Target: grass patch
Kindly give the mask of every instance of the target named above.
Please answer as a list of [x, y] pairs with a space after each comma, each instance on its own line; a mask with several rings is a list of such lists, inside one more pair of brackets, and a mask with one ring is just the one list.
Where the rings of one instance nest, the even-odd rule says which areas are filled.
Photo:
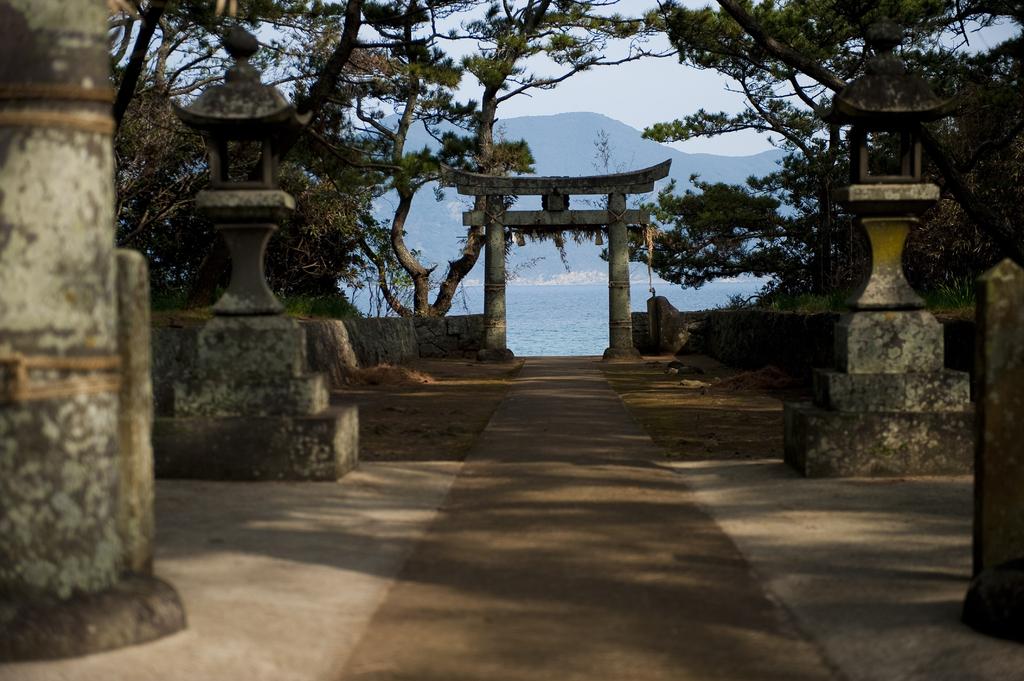
[[847, 310], [845, 300], [850, 296], [850, 292], [845, 290], [838, 290], [825, 294], [810, 294], [788, 295], [780, 294], [773, 296], [765, 307], [772, 310], [779, 311], [807, 313], [836, 312]]
[[939, 286], [933, 291], [924, 292], [923, 296], [929, 309], [945, 311], [959, 311], [967, 309], [974, 310], [976, 304], [975, 287], [974, 280], [963, 278]]
[[[759, 307], [775, 311], [806, 313], [843, 312], [847, 311], [846, 301], [852, 293], [846, 289], [825, 294], [775, 295]], [[975, 289], [973, 280], [966, 278], [939, 285], [936, 289], [924, 292], [920, 295], [925, 301], [927, 309], [937, 312], [957, 313], [973, 317], [975, 305]]]
[[[311, 319], [346, 319], [362, 317], [361, 313], [341, 294], [318, 296], [287, 296], [279, 298], [285, 307], [285, 314], [292, 317]], [[213, 317], [211, 307], [191, 308], [186, 307], [186, 292], [153, 294], [151, 298], [152, 325], [157, 327], [172, 326], [195, 326]], [[221, 294], [218, 290], [216, 298]]]
[[363, 316], [344, 295], [310, 296], [291, 296], [282, 298], [286, 313], [290, 316], [309, 318], [341, 319], [357, 318]]

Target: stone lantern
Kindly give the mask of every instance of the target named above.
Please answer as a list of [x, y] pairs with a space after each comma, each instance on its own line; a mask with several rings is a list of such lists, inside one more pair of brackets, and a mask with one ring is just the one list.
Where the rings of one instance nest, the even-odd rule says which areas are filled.
[[[281, 314], [284, 308], [268, 287], [264, 273], [264, 252], [277, 223], [295, 209], [293, 197], [276, 187], [281, 150], [309, 122], [277, 90], [260, 82], [260, 74], [248, 61], [258, 48], [257, 39], [239, 27], [231, 28], [223, 44], [236, 63], [227, 71], [225, 83], [208, 88], [191, 106], [175, 111], [186, 124], [202, 133], [208, 147], [212, 185], [196, 197], [197, 209], [216, 224], [232, 252], [232, 273], [229, 287], [213, 308], [216, 316], [200, 328], [176, 329], [164, 345], [176, 347], [172, 396], [156, 420], [153, 440], [157, 477], [258, 480], [336, 480], [357, 464], [358, 414], [355, 405], [330, 405], [326, 376], [308, 371], [305, 327]], [[253, 169], [238, 168], [235, 157], [246, 143], [259, 146], [259, 158]]]
[[[852, 309], [915, 309], [924, 307], [923, 301], [911, 288], [903, 275], [902, 254], [908, 230], [919, 216], [939, 199], [939, 187], [922, 181], [922, 155], [919, 127], [922, 122], [936, 120], [949, 112], [951, 102], [939, 99], [923, 79], [907, 72], [904, 63], [892, 52], [901, 40], [901, 28], [886, 20], [868, 29], [867, 41], [876, 54], [868, 63], [865, 75], [857, 79], [836, 96], [832, 108], [824, 117], [829, 123], [850, 124], [850, 185], [839, 190], [835, 198], [855, 215], [869, 237], [872, 251], [872, 273], [849, 302]], [[869, 143], [884, 135], [891, 135], [894, 149], [872, 148]], [[884, 168], [881, 172], [872, 172], [873, 161]]]
[[786, 404], [786, 461], [808, 476], [885, 475], [963, 473], [972, 470], [971, 415], [968, 374], [944, 369], [944, 330], [906, 280], [901, 261], [906, 238], [921, 214], [939, 200], [939, 187], [922, 180], [920, 124], [946, 115], [951, 103], [938, 98], [924, 80], [910, 73], [893, 50], [901, 40], [901, 28], [886, 20], [869, 28], [866, 41], [874, 53], [863, 75], [837, 94], [826, 121], [850, 125], [850, 184], [835, 192], [835, 199], [852, 213], [871, 244], [871, 272], [847, 302], [850, 312], [842, 316], [835, 327], [835, 370], [814, 370], [814, 403]]
[[[267, 286], [264, 273], [264, 257], [267, 242], [281, 220], [294, 210], [294, 199], [278, 188], [278, 170], [282, 143], [289, 141], [309, 122], [309, 114], [300, 115], [278, 90], [261, 82], [260, 72], [248, 62], [259, 48], [255, 37], [237, 26], [228, 31], [223, 45], [236, 62], [227, 72], [224, 84], [209, 88], [189, 107], [175, 107], [176, 113], [186, 125], [201, 132], [206, 143], [210, 170], [210, 189], [199, 193], [196, 200], [197, 209], [214, 222], [227, 243], [232, 259], [232, 274], [228, 288], [212, 309], [217, 315], [246, 315], [279, 314], [284, 308]], [[259, 159], [251, 173], [232, 167], [232, 152], [238, 153], [243, 143], [259, 144]]]

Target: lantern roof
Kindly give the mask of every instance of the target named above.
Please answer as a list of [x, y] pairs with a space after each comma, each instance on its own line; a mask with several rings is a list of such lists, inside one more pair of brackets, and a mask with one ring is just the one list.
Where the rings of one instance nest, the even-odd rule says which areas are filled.
[[261, 72], [248, 62], [260, 47], [255, 36], [238, 26], [233, 26], [225, 36], [222, 44], [235, 62], [225, 73], [225, 82], [208, 88], [188, 107], [174, 106], [175, 112], [187, 126], [204, 131], [220, 131], [227, 137], [241, 139], [257, 138], [266, 135], [268, 127], [303, 125], [308, 121], [308, 115], [297, 115], [295, 108], [278, 89], [261, 83]]
[[865, 74], [856, 79], [835, 96], [831, 109], [824, 114], [825, 120], [832, 123], [906, 124], [914, 122], [935, 120], [949, 114], [954, 101], [940, 99], [922, 77], [908, 72], [904, 63], [893, 51], [902, 41], [902, 29], [891, 20], [883, 20], [871, 26], [866, 33], [866, 42], [872, 49], [875, 55], [868, 61]]

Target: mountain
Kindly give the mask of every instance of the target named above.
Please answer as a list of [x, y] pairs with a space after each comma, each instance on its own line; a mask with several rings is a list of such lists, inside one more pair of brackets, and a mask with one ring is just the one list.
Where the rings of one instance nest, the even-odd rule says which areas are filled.
[[[537, 175], [588, 175], [600, 173], [596, 143], [604, 135], [609, 153], [609, 172], [619, 172], [647, 167], [668, 159], [673, 160], [669, 178], [676, 179], [679, 192], [691, 186], [689, 179], [692, 174], [699, 174], [702, 180], [741, 183], [750, 175], [765, 175], [775, 170], [782, 155], [777, 149], [742, 157], [685, 153], [653, 141], [643, 139], [639, 130], [600, 114], [578, 112], [544, 116], [515, 117], [499, 121], [497, 129], [507, 140], [526, 139], [535, 159], [534, 169]], [[452, 187], [443, 189], [443, 201], [436, 201], [432, 185], [428, 185], [416, 196], [407, 225], [407, 244], [422, 252], [424, 261], [442, 264], [459, 253], [462, 232], [461, 213], [470, 208], [471, 198], [459, 196]], [[569, 241], [566, 247], [566, 264], [562, 263], [553, 243], [528, 243], [525, 247], [513, 247], [508, 264], [508, 272], [517, 272], [516, 283], [528, 283], [604, 281], [608, 265], [598, 256], [602, 248], [591, 243], [577, 244]], [[411, 131], [408, 149], [435, 146], [434, 140], [421, 128]], [[374, 206], [379, 218], [387, 220], [394, 200], [385, 195]], [[515, 206], [519, 209], [540, 209], [539, 197], [523, 197]], [[482, 257], [466, 281], [482, 282]], [[580, 197], [573, 200], [573, 207], [582, 206], [586, 200], [598, 201], [601, 197]], [[653, 200], [652, 195], [631, 197], [631, 203]], [[667, 183], [667, 179], [659, 182], [658, 189]]]

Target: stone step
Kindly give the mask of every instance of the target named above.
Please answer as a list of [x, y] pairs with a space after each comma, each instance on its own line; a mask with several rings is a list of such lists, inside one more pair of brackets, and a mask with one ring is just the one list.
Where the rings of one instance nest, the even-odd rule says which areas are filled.
[[806, 477], [839, 477], [967, 474], [973, 471], [974, 444], [973, 431], [974, 411], [972, 406], [963, 411], [902, 412], [851, 412], [827, 410], [806, 402], [785, 404], [785, 461]]
[[229, 375], [208, 375], [200, 377], [185, 378], [174, 383], [173, 414], [178, 417], [207, 417], [303, 415], [313, 415], [327, 408], [330, 399], [325, 375], [317, 373], [298, 377], [263, 380], [248, 380]]
[[960, 412], [970, 409], [970, 379], [966, 372], [947, 370], [928, 372], [896, 374], [851, 374], [830, 370], [815, 370], [813, 376], [814, 403], [829, 410], [856, 412], [881, 412], [896, 411], [919, 412]]
[[334, 406], [314, 416], [158, 418], [155, 422], [153, 438], [156, 476], [162, 478], [183, 478], [217, 480], [306, 480], [335, 481], [356, 466], [358, 458], [358, 415], [356, 406]]

